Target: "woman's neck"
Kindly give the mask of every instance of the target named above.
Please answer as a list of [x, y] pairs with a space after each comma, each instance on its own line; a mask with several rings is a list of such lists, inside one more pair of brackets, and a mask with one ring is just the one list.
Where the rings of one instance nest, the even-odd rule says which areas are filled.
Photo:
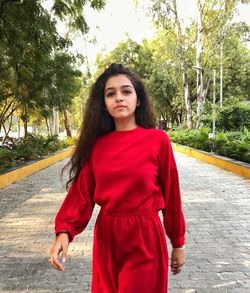
[[138, 127], [138, 126], [135, 121], [125, 121], [119, 120], [121, 121], [115, 121], [115, 130], [118, 131], [124, 131], [131, 130]]

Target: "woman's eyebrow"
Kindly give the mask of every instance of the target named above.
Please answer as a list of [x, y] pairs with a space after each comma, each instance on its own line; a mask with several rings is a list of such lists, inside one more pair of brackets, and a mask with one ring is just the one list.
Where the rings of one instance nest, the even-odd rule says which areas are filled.
[[[124, 85], [120, 87], [123, 88], [129, 87], [133, 89], [134, 88], [130, 85]], [[112, 87], [110, 87], [106, 89], [105, 92], [109, 90], [113, 90], [116, 88]]]

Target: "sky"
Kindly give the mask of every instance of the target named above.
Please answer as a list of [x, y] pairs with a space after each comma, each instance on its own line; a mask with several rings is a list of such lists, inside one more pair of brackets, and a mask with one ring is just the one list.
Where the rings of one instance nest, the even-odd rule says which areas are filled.
[[[107, 52], [110, 51], [116, 47], [117, 43], [127, 38], [127, 36], [140, 43], [143, 38], [149, 38], [154, 36], [154, 29], [149, 16], [147, 15], [151, 0], [141, 0], [137, 1], [137, 7], [135, 4], [136, 1], [132, 0], [107, 0], [105, 8], [101, 11], [94, 11], [88, 8], [86, 11], [86, 19], [91, 29], [90, 30], [89, 35], [96, 35], [97, 45], [89, 44], [87, 47], [88, 57], [91, 64], [94, 64], [96, 54], [103, 50]], [[177, 0], [178, 9], [180, 12], [181, 17], [183, 17], [187, 20], [189, 16], [194, 15], [195, 4], [194, 0]], [[82, 39], [80, 38], [74, 40], [74, 46], [76, 50], [82, 50]], [[182, 1], [184, 5], [179, 5]]]
[[[96, 40], [95, 44], [84, 42], [82, 36], [74, 36], [72, 51], [82, 53], [84, 56], [87, 52], [88, 59], [91, 67], [93, 67], [97, 53], [101, 51], [107, 52], [110, 51], [116, 47], [117, 43], [127, 38], [127, 36], [140, 43], [143, 38], [148, 38], [152, 37], [154, 33], [154, 29], [147, 14], [151, 0], [137, 0], [137, 6], [135, 6], [135, 0], [106, 0], [106, 4], [104, 9], [100, 11], [96, 11], [87, 6], [85, 12], [85, 17], [90, 29], [87, 38], [91, 39], [95, 36]], [[183, 24], [188, 23], [190, 18], [195, 17], [196, 11], [195, 0], [177, 0], [177, 7], [181, 19], [183, 19]], [[245, 5], [238, 6], [238, 15], [235, 15], [234, 21], [244, 21], [250, 24], [250, 5]], [[43, 6], [50, 10], [53, 1], [49, 0], [43, 0]], [[58, 24], [58, 31], [63, 35], [65, 28], [62, 24]]]

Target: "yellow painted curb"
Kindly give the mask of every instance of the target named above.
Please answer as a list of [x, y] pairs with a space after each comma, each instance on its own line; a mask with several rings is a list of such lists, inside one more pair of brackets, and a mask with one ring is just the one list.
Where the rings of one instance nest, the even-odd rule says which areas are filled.
[[71, 148], [64, 151], [58, 153], [49, 157], [30, 164], [16, 169], [7, 173], [0, 175], [0, 188], [3, 188], [32, 174], [49, 166], [70, 156], [71, 156], [72, 152], [74, 148]]
[[237, 174], [250, 179], [250, 167], [246, 166], [249, 164], [245, 163], [239, 163], [227, 160], [228, 159], [223, 159], [223, 158], [216, 155], [211, 155], [208, 153], [201, 151], [200, 151], [187, 147], [173, 143], [172, 144], [174, 150], [185, 154], [198, 159], [202, 161], [204, 161], [208, 163], [222, 168], [228, 171], [230, 171]]

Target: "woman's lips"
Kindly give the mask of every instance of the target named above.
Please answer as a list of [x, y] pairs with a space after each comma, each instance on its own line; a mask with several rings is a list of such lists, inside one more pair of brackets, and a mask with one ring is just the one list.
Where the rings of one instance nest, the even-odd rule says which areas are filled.
[[117, 110], [125, 108], [127, 106], [119, 105], [121, 106], [116, 106], [115, 109], [117, 109]]

